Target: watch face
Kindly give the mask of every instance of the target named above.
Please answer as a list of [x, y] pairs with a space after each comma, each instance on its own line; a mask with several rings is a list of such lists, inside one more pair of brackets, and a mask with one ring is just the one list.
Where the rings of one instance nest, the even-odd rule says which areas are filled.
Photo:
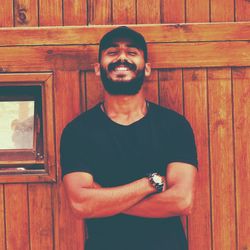
[[160, 176], [158, 175], [154, 175], [153, 177], [153, 181], [157, 183], [162, 183], [162, 180]]

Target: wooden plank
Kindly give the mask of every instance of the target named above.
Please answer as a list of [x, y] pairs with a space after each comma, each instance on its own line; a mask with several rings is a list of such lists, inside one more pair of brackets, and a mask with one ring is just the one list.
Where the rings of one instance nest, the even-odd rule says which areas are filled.
[[28, 184], [29, 207], [29, 211], [30, 233], [30, 246], [32, 250], [38, 250], [43, 249], [50, 250], [54, 249], [53, 246], [53, 229], [52, 212], [52, 208], [51, 204], [52, 204], [51, 188], [50, 184]]
[[13, 25], [13, 1], [3, 1], [1, 2], [0, 13], [0, 27], [12, 27]]
[[87, 101], [86, 108], [89, 109], [93, 107], [98, 103], [103, 100], [103, 86], [101, 82], [100, 77], [96, 76], [94, 72], [87, 72], [86, 75], [86, 93]]
[[0, 249], [6, 250], [5, 249], [5, 243], [6, 245], [5, 240], [5, 211], [4, 194], [4, 185], [0, 185]]
[[234, 171], [233, 131], [232, 124], [232, 100], [231, 77], [231, 70], [227, 68], [220, 69], [208, 69], [208, 91], [210, 127], [210, 152], [211, 174], [212, 209], [213, 250], [230, 249], [236, 249], [236, 239], [235, 216], [235, 194]]
[[[210, 42], [208, 43], [188, 43], [166, 44], [149, 44], [149, 61], [154, 69], [189, 67], [202, 67], [225, 66], [246, 66], [250, 65], [250, 43], [246, 42]], [[42, 47], [36, 46], [30, 47], [10, 47], [0, 48], [0, 53], [2, 56], [0, 59], [0, 72], [20, 71], [19, 72], [43, 70], [47, 71], [55, 69], [62, 71], [89, 70], [93, 70], [93, 65], [97, 62], [98, 46], [44, 46]]]
[[162, 0], [161, 3], [161, 22], [164, 23], [184, 23], [185, 21], [185, 0]]
[[81, 108], [81, 112], [87, 111], [86, 110], [87, 101], [86, 98], [86, 72], [82, 71], [80, 73], [80, 92]]
[[172, 109], [181, 114], [183, 114], [183, 97], [182, 70], [180, 69], [164, 69], [159, 72], [159, 87], [160, 104], [165, 107]]
[[58, 26], [62, 25], [62, 1], [60, 0], [41, 0], [43, 1], [39, 1], [39, 26]]
[[[143, 34], [148, 43], [162, 43], [185, 42], [194, 42], [198, 41], [200, 42], [231, 41], [248, 41], [250, 36], [250, 22], [240, 23], [222, 23], [200, 24], [174, 24], [152, 25], [140, 25], [142, 26], [128, 25], [128, 26]], [[69, 45], [98, 44], [102, 36], [107, 32], [118, 26], [102, 26], [96, 27], [87, 26], [83, 27], [44, 27], [34, 28], [30, 27], [24, 28], [14, 28], [16, 29], [4, 28], [0, 29], [0, 46], [29, 45]]]
[[227, 22], [234, 21], [234, 0], [219, 0], [221, 1], [214, 0], [210, 0], [211, 12], [211, 21], [214, 22]]
[[151, 102], [155, 103], [159, 103], [159, 94], [158, 77], [158, 71], [156, 70], [152, 70], [151, 75], [149, 77], [145, 77], [145, 78], [143, 86], [145, 93], [146, 99]]
[[152, 0], [143, 0], [143, 4], [142, 5], [141, 1], [136, 1], [137, 5], [137, 23], [145, 24], [160, 23], [161, 20], [160, 15], [160, 0], [150, 1]]
[[87, 0], [88, 2], [88, 24], [103, 25], [112, 23], [111, 8], [111, 0]]
[[113, 24], [132, 24], [136, 23], [136, 5], [135, 0], [129, 0], [125, 1], [121, 0], [114, 0], [116, 1], [112, 1], [112, 8], [113, 20]]
[[211, 227], [210, 218], [211, 214], [210, 207], [210, 181], [208, 139], [207, 94], [207, 78], [205, 69], [185, 69], [183, 73], [184, 83], [184, 112], [194, 131], [197, 148], [198, 160], [199, 164], [194, 205], [192, 213], [188, 218], [188, 237], [190, 250], [203, 249], [211, 249]]
[[87, 23], [87, 0], [77, 0], [71, 1], [73, 0], [64, 0], [63, 3], [63, 21], [64, 25], [86, 25]]
[[209, 20], [209, 0], [198, 1], [196, 0], [186, 0], [186, 22], [208, 22]]
[[28, 207], [27, 188], [27, 184], [5, 184], [5, 204], [6, 226], [6, 242], [7, 248], [5, 249], [12, 250], [17, 250], [30, 249], [29, 238], [29, 226], [28, 222], [29, 220]]
[[250, 134], [249, 130], [250, 126], [250, 81], [250, 68], [239, 68], [233, 70], [233, 86], [234, 108], [234, 123], [235, 145], [235, 161], [236, 191], [237, 213], [237, 227], [238, 245], [238, 249], [250, 249], [250, 219], [250, 198], [249, 194], [250, 190], [250, 186], [245, 184], [250, 182], [250, 153], [250, 146], [249, 142]]
[[38, 26], [38, 4], [37, 0], [14, 0], [14, 8], [15, 16], [14, 18], [15, 22], [15, 26]]
[[[82, 221], [76, 220], [72, 214], [69, 207], [61, 182], [60, 175], [61, 177], [60, 164], [59, 165], [60, 160], [59, 147], [57, 147], [57, 164], [59, 177], [57, 185], [54, 185], [52, 189], [52, 196], [54, 201], [53, 206], [54, 213], [55, 243], [55, 249], [61, 250], [74, 249], [83, 249], [83, 237], [84, 237]], [[55, 70], [55, 95], [56, 131], [56, 145], [60, 145], [60, 139], [62, 131], [66, 124], [74, 118], [80, 113], [80, 81], [79, 77], [80, 75], [78, 71], [65, 71]]]
[[235, 0], [236, 6], [235, 10], [236, 14], [236, 21], [250, 21], [250, 5], [248, 0]]

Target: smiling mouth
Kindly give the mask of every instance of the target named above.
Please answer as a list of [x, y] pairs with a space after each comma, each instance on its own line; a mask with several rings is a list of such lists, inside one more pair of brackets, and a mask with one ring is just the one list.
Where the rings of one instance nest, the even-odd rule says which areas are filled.
[[130, 68], [123, 66], [119, 66], [115, 68], [114, 71], [117, 72], [123, 72], [130, 71]]

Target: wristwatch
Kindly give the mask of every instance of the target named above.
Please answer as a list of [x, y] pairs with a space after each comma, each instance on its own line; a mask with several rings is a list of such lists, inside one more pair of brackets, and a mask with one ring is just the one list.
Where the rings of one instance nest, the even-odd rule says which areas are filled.
[[163, 192], [165, 189], [166, 185], [165, 178], [160, 175], [156, 172], [152, 172], [154, 173], [150, 173], [147, 175], [147, 179], [148, 178], [151, 185], [155, 188], [158, 193]]

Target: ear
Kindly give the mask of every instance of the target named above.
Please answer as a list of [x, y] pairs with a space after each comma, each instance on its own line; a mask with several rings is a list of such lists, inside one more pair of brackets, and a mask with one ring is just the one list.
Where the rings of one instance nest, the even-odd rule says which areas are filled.
[[151, 75], [151, 64], [149, 63], [145, 63], [145, 76], [147, 77]]
[[100, 76], [100, 63], [95, 63], [94, 66], [94, 68], [96, 76]]

